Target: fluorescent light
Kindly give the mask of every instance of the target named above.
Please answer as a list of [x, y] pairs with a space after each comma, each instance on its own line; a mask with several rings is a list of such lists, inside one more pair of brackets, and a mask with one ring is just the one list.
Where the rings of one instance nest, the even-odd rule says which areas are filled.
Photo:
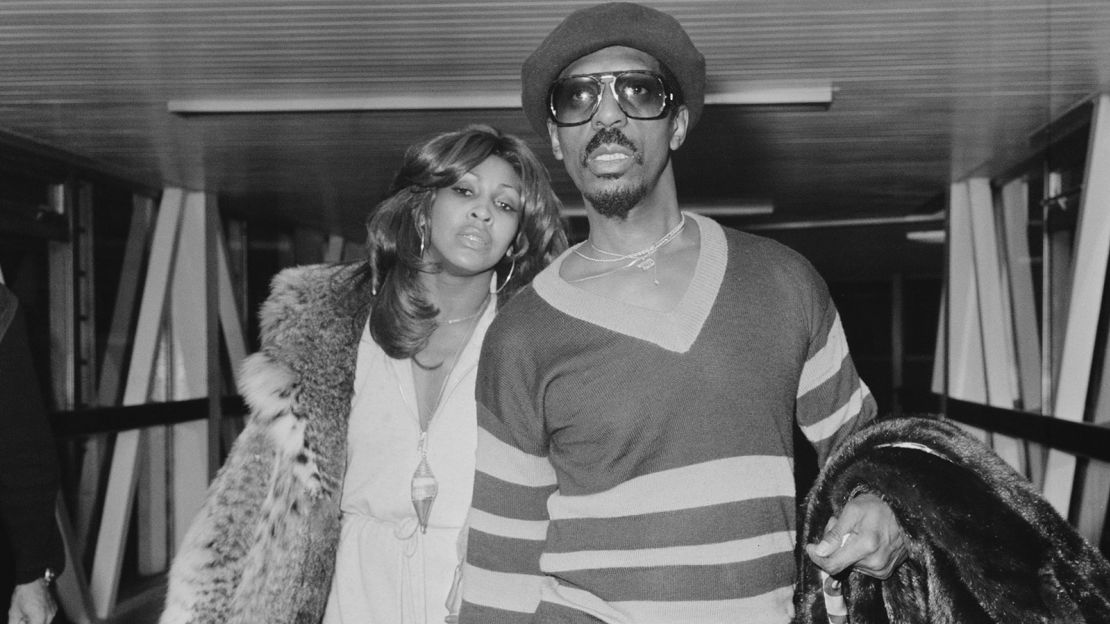
[[[495, 92], [477, 92], [423, 93], [415, 92], [374, 95], [323, 97], [233, 97], [178, 99], [167, 101], [167, 111], [181, 115], [342, 112], [404, 110], [420, 111], [435, 110], [519, 109], [521, 105], [519, 90]], [[831, 103], [834, 89], [829, 81], [807, 82], [740, 81], [719, 84], [708, 88], [705, 105], [768, 106], [817, 106], [826, 107]]]
[[495, 109], [517, 109], [521, 106], [519, 92], [473, 94], [460, 93], [425, 95], [415, 93], [372, 96], [307, 98], [217, 98], [172, 100], [167, 103], [168, 112], [183, 115], [221, 114], [325, 112], [408, 110]]
[[914, 231], [906, 232], [905, 235], [908, 240], [915, 242], [931, 244], [941, 244], [945, 242], [947, 233], [943, 230], [926, 230], [924, 231]]
[[885, 226], [919, 224], [944, 222], [945, 212], [942, 210], [931, 214], [914, 214], [901, 216], [883, 217], [875, 217], [779, 222], [754, 224], [742, 226], [743, 230], [756, 231], [799, 230], [810, 229], [875, 226]]
[[[773, 214], [773, 205], [770, 201], [756, 200], [741, 200], [732, 202], [716, 204], [680, 204], [681, 210], [693, 212], [704, 216], [725, 217], [764, 215]], [[585, 207], [580, 205], [563, 207], [562, 213], [563, 217], [574, 218], [587, 216]]]
[[791, 82], [773, 81], [736, 81], [738, 82], [719, 83], [706, 93], [705, 105], [779, 106], [816, 106], [827, 107], [832, 104], [834, 89], [830, 81]]

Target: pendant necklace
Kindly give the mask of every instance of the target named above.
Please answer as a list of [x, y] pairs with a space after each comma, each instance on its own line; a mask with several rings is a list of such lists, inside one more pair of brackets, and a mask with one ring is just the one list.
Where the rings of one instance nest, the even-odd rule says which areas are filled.
[[628, 262], [615, 268], [601, 273], [567, 281], [572, 284], [602, 277], [627, 268], [635, 267], [643, 271], [655, 268], [653, 283], [658, 286], [658, 271], [654, 257], [658, 250], [665, 246], [678, 237], [684, 228], [686, 221], [686, 214], [681, 212], [681, 218], [678, 224], [651, 245], [638, 251], [626, 254], [620, 254], [600, 249], [592, 241], [586, 240], [590, 247], [596, 252], [604, 257], [591, 256], [581, 251], [581, 246], [573, 248], [575, 254], [589, 261], [599, 263]]
[[[451, 360], [451, 366], [441, 383], [427, 423], [421, 422], [418, 402], [415, 409], [420, 428], [420, 432], [417, 449], [420, 459], [412, 478], [410, 486], [411, 499], [421, 532], [426, 533], [431, 510], [438, 493], [438, 482], [428, 463], [428, 428], [439, 407], [451, 376], [463, 349], [470, 341], [477, 326], [475, 322], [458, 346]], [[488, 296], [477, 312], [467, 317], [451, 320], [455, 323], [476, 318], [485, 310], [489, 302]], [[424, 367], [416, 361], [415, 354], [412, 359], [419, 366]], [[444, 324], [453, 324], [450, 320]], [[403, 389], [401, 395], [404, 401]]]

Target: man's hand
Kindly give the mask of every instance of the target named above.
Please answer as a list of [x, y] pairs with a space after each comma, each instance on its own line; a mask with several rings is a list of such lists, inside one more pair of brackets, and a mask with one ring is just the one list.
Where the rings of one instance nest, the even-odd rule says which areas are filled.
[[889, 506], [876, 495], [869, 493], [862, 493], [849, 501], [843, 508], [839, 517], [830, 518], [826, 530], [819, 543], [806, 545], [805, 549], [810, 559], [829, 574], [834, 575], [850, 567], [859, 572], [880, 579], [886, 579], [907, 556], [902, 530]]
[[42, 580], [35, 580], [28, 583], [16, 586], [12, 594], [8, 618], [8, 624], [48, 624], [53, 620], [57, 610], [57, 605], [47, 585]]

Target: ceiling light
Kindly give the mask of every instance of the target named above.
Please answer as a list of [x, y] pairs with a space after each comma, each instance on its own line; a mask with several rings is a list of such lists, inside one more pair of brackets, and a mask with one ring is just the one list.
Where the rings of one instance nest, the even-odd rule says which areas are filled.
[[[196, 115], [384, 111], [396, 110], [409, 111], [493, 109], [520, 109], [520, 92], [515, 91], [481, 92], [424, 93], [414, 92], [379, 95], [292, 98], [288, 97], [228, 97], [177, 99], [166, 102], [169, 113], [185, 116]], [[772, 107], [816, 106], [826, 108], [831, 104], [834, 90], [830, 82], [738, 81], [711, 85], [706, 92], [705, 105]]]
[[943, 230], [926, 230], [924, 231], [914, 231], [906, 232], [905, 235], [908, 240], [915, 242], [931, 244], [941, 244], [945, 242], [947, 233]]
[[890, 226], [935, 223], [943, 223], [946, 213], [942, 210], [931, 214], [918, 214], [884, 217], [872, 217], [776, 222], [745, 225], [742, 229], [752, 231], [804, 230], [813, 229], [876, 226]]
[[795, 106], [828, 108], [833, 101], [834, 88], [830, 81], [787, 82], [781, 81], [738, 81], [715, 84], [706, 92], [705, 105], [770, 106]]
[[[696, 213], [704, 216], [721, 217], [752, 216], [773, 214], [773, 202], [761, 200], [740, 200], [725, 203], [703, 204], [684, 204], [680, 206], [682, 210]], [[587, 217], [586, 208], [580, 205], [574, 206], [564, 206], [562, 212], [564, 217], [572, 218]]]

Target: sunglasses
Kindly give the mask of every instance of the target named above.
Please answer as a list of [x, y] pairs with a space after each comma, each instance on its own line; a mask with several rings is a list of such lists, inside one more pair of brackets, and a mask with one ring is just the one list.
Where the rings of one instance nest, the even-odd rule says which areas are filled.
[[667, 88], [661, 75], [645, 70], [630, 70], [621, 72], [574, 75], [558, 79], [549, 90], [549, 111], [552, 119], [558, 126], [574, 126], [586, 123], [595, 115], [600, 105], [607, 82], [619, 107], [628, 118], [643, 120], [659, 119], [665, 116], [674, 99], [673, 93]]

